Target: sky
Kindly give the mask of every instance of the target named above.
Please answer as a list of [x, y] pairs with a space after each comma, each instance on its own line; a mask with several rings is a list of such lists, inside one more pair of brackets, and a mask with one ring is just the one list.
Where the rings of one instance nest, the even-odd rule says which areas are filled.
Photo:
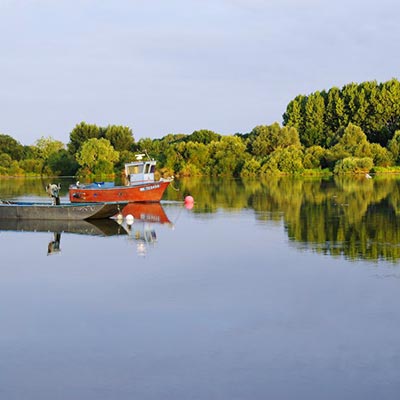
[[256, 126], [281, 122], [287, 105], [295, 96], [342, 86], [348, 83], [374, 80], [381, 82], [400, 77], [399, 25], [400, 1], [391, 0], [120, 0], [0, 0], [0, 133], [9, 135], [27, 146], [42, 137], [51, 137], [66, 143], [73, 128], [82, 121], [100, 126], [117, 125], [130, 126], [136, 140], [147, 137], [160, 138], [171, 133], [189, 133], [201, 129], [208, 129], [224, 135], [249, 132]]

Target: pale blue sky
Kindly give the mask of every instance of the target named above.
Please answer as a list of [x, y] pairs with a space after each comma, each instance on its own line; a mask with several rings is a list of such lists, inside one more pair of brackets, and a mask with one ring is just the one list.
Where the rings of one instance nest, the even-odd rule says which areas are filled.
[[281, 122], [287, 103], [297, 95], [355, 82], [374, 80], [380, 82], [399, 77], [400, 4], [395, 0], [331, 0], [327, 1], [307, 0], [102, 0], [0, 0], [0, 133], [9, 134], [24, 144], [31, 144], [42, 136], [51, 136], [67, 144], [70, 132], [77, 123], [84, 121], [102, 126], [110, 124], [126, 125], [132, 128], [136, 140], [143, 137], [160, 138], [169, 133], [190, 133], [198, 129], [209, 129], [222, 134], [251, 131], [256, 125]]

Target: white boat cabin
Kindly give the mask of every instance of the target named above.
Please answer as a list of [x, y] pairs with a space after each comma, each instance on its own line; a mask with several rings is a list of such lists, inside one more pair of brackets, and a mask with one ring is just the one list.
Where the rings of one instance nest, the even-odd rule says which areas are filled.
[[156, 162], [155, 160], [149, 160], [143, 161], [139, 160], [137, 161], [125, 164], [125, 174], [129, 185], [136, 185], [150, 182], [154, 181], [154, 174]]

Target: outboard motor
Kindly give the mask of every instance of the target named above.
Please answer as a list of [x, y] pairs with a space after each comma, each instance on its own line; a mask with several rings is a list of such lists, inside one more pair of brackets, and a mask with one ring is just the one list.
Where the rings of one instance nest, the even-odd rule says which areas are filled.
[[61, 188], [60, 184], [48, 184], [46, 187], [46, 191], [52, 199], [53, 201], [53, 205], [60, 205], [59, 191]]

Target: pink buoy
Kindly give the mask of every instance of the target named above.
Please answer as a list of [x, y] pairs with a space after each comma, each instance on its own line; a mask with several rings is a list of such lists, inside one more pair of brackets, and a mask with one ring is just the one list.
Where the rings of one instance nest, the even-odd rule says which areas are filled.
[[190, 196], [186, 196], [184, 200], [185, 206], [188, 209], [192, 209], [194, 204], [194, 200], [192, 196], [188, 195]]
[[193, 197], [189, 195], [187, 196], [186, 196], [184, 201], [186, 202], [184, 203], [193, 203], [194, 201]]

